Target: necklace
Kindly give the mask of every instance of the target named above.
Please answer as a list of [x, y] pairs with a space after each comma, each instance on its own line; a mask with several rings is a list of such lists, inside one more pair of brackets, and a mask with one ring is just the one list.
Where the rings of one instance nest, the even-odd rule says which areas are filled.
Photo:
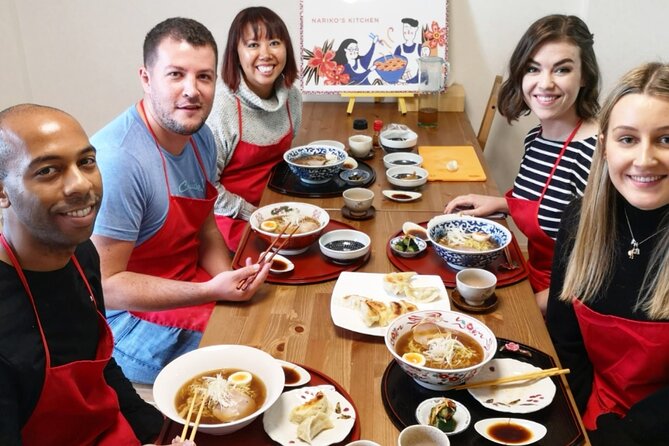
[[640, 255], [639, 246], [661, 232], [661, 229], [658, 229], [657, 231], [640, 242], [637, 242], [633, 233], [631, 227], [627, 213], [625, 208], [624, 213], [629, 231], [631, 236], [630, 248], [627, 252], [629, 258], [633, 260], [636, 256]]

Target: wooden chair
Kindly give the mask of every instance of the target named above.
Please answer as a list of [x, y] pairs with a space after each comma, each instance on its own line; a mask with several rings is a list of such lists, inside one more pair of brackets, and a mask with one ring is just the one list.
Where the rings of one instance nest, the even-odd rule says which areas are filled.
[[491, 92], [481, 123], [477, 136], [478, 142], [482, 151], [484, 150], [497, 109], [497, 101], [500, 88], [503, 80], [502, 76], [497, 75], [494, 80]]

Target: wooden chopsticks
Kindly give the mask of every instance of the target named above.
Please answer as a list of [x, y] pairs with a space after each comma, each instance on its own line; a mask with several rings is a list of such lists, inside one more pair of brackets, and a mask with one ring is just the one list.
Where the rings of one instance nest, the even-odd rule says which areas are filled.
[[[199, 408], [190, 436], [189, 440], [193, 441], [199, 425], [201, 419], [202, 413], [206, 403], [207, 397], [205, 391], [202, 391], [202, 400], [200, 404]], [[198, 394], [196, 393], [191, 401], [185, 424], [180, 437], [182, 441], [186, 441], [187, 432], [191, 421], [191, 417], [194, 409]]]
[[483, 381], [466, 383], [449, 389], [450, 390], [459, 390], [494, 386], [522, 381], [542, 379], [542, 378], [561, 375], [570, 373], [570, 369], [560, 369], [556, 367], [554, 368], [531, 372], [517, 375]]
[[[291, 238], [297, 231], [299, 229], [300, 225], [295, 226], [295, 227], [274, 251], [272, 250], [277, 243], [285, 233], [290, 225], [286, 225], [276, 238], [275, 238], [267, 249], [259, 255], [258, 261], [260, 268], [266, 263], [270, 263], [277, 252], [284, 248]], [[236, 288], [238, 290], [245, 291], [253, 280], [256, 278], [260, 270], [260, 269], [252, 275], [240, 281]]]

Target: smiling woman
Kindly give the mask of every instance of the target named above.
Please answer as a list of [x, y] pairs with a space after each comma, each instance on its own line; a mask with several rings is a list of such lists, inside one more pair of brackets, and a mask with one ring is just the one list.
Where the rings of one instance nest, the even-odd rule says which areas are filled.
[[250, 7], [239, 12], [231, 24], [221, 70], [222, 78], [217, 85], [214, 107], [207, 123], [214, 133], [218, 152], [218, 167], [220, 174], [218, 189], [219, 195], [215, 209], [217, 223], [230, 249], [236, 250], [245, 224], [257, 207], [270, 170], [282, 160], [284, 152], [289, 149], [301, 123], [302, 109], [302, 96], [295, 82], [298, 73], [292, 43], [285, 24], [277, 14], [265, 7]]

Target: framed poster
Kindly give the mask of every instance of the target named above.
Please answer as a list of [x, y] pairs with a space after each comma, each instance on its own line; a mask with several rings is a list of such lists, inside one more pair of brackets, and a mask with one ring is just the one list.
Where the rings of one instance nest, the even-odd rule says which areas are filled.
[[447, 0], [414, 0], [410, 2], [395, 0], [301, 0], [301, 61], [302, 87], [304, 93], [392, 92], [418, 92], [418, 58], [422, 56], [438, 56], [448, 60], [448, 37]]

